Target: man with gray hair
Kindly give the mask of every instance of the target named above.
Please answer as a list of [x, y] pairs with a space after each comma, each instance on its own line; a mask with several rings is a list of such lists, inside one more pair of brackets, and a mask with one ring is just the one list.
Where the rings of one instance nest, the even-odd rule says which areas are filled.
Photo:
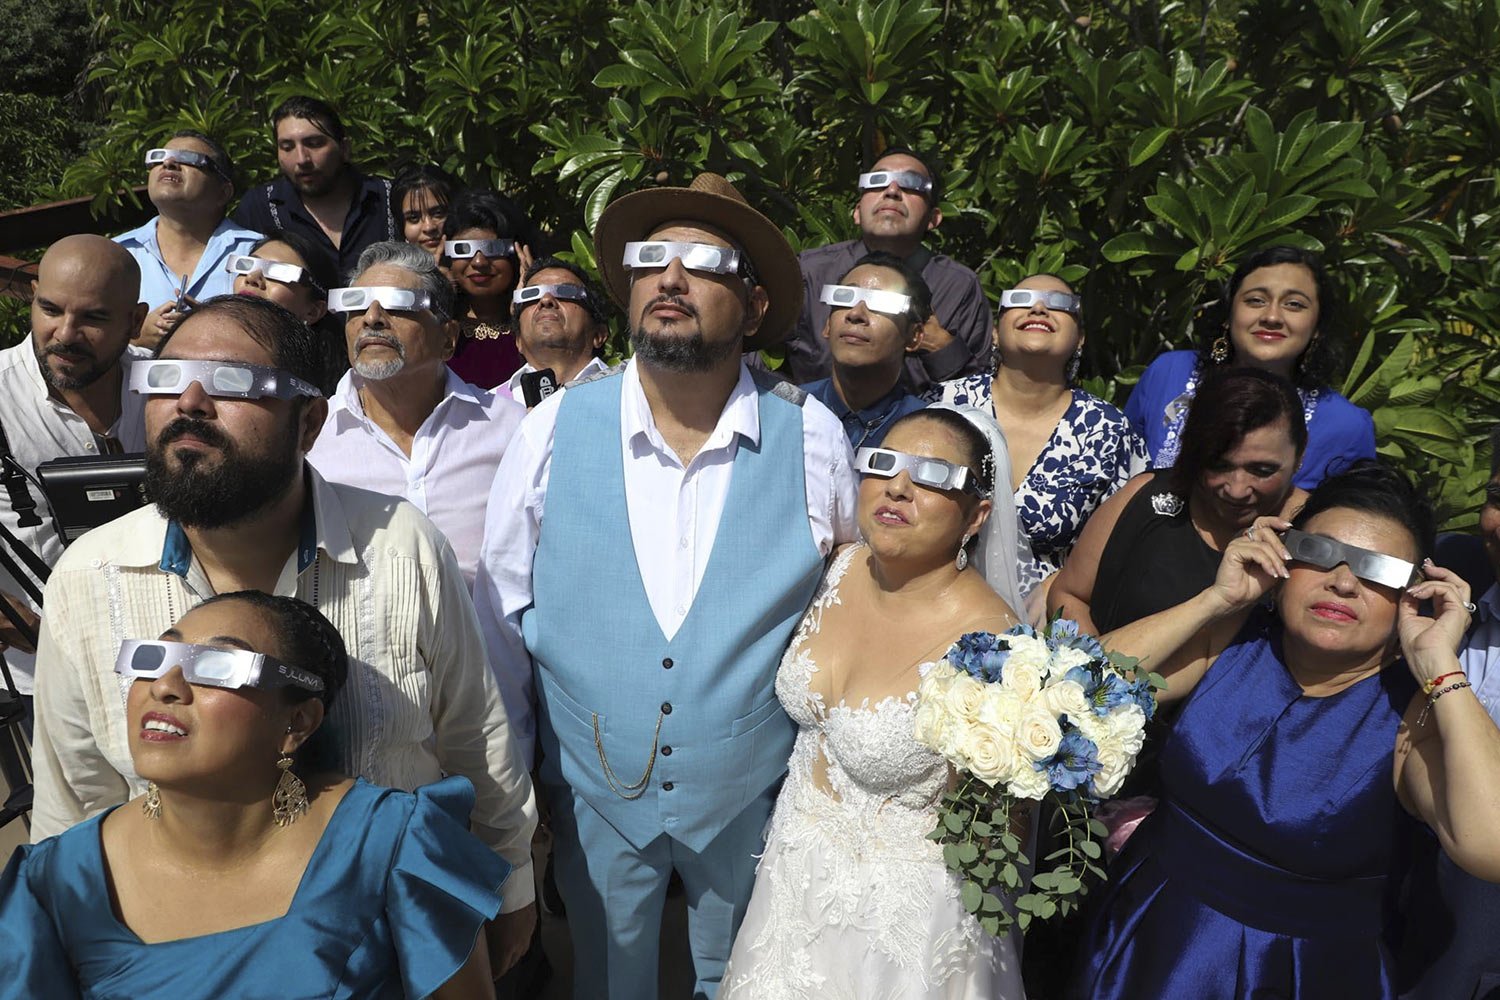
[[329, 416], [307, 459], [326, 479], [402, 498], [414, 504], [449, 538], [466, 579], [472, 588], [483, 530], [486, 502], [501, 457], [526, 410], [502, 393], [482, 389], [460, 379], [445, 365], [455, 348], [459, 325], [452, 317], [453, 287], [427, 251], [402, 241], [371, 244], [360, 256], [351, 286], [329, 292], [329, 310], [343, 316], [351, 370], [342, 377], [330, 402]]

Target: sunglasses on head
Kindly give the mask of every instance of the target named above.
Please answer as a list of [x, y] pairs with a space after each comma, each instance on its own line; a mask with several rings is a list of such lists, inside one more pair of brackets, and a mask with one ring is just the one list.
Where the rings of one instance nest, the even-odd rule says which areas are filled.
[[240, 649], [230, 649], [165, 640], [127, 640], [122, 643], [115, 665], [116, 674], [135, 679], [157, 679], [179, 666], [187, 683], [231, 689], [250, 687], [263, 689], [294, 687], [316, 693], [324, 690], [324, 681], [314, 674], [290, 665], [268, 655]]
[[233, 254], [226, 257], [225, 270], [230, 273], [238, 275], [247, 275], [259, 271], [266, 279], [285, 284], [305, 284], [318, 291], [323, 291], [302, 266], [262, 259], [249, 255]]
[[480, 254], [489, 259], [516, 256], [514, 239], [476, 239], [474, 240], [463, 240], [445, 241], [443, 251], [446, 256], [456, 259], [468, 259]]
[[860, 302], [864, 302], [869, 310], [896, 317], [910, 314], [912, 307], [912, 298], [906, 294], [856, 286], [838, 285], [822, 285], [819, 301], [837, 308], [849, 308]]
[[901, 190], [930, 197], [932, 190], [932, 180], [917, 171], [876, 171], [860, 174], [858, 184], [860, 191], [883, 190], [894, 182]]
[[513, 306], [522, 307], [540, 301], [544, 296], [550, 294], [554, 299], [588, 303], [588, 294], [585, 286], [574, 284], [538, 284], [515, 289], [512, 295]]
[[131, 365], [129, 389], [143, 395], [181, 395], [194, 382], [199, 383], [207, 394], [214, 397], [254, 399], [266, 397], [289, 399], [301, 396], [322, 397], [322, 392], [288, 372], [273, 367], [235, 362], [192, 360], [153, 360], [138, 360]]
[[651, 269], [665, 267], [674, 259], [680, 260], [684, 268], [716, 274], [735, 274], [740, 271], [741, 255], [736, 248], [688, 242], [658, 241], [626, 242], [622, 264], [633, 269]]
[[147, 150], [145, 157], [145, 164], [151, 167], [170, 162], [193, 167], [200, 170], [214, 173], [222, 178], [225, 174], [211, 156], [196, 151], [161, 148]]
[[327, 306], [331, 312], [344, 313], [364, 312], [376, 301], [386, 310], [400, 312], [429, 309], [431, 301], [430, 294], [425, 290], [380, 286], [350, 287], [333, 289], [329, 292]]
[[1282, 542], [1294, 560], [1325, 569], [1332, 569], [1341, 564], [1347, 565], [1352, 573], [1361, 580], [1399, 589], [1405, 588], [1411, 582], [1416, 569], [1415, 564], [1392, 556], [1346, 544], [1326, 536], [1290, 529], [1282, 535]]
[[1001, 292], [1001, 309], [1029, 308], [1040, 302], [1048, 310], [1065, 312], [1078, 317], [1081, 312], [1081, 297], [1067, 292], [1026, 289], [1009, 289]]
[[882, 448], [864, 447], [856, 452], [854, 469], [856, 473], [884, 478], [893, 478], [903, 471], [907, 472], [913, 483], [926, 487], [942, 490], [959, 490], [980, 497], [986, 495], [970, 469], [939, 459], [908, 454]]

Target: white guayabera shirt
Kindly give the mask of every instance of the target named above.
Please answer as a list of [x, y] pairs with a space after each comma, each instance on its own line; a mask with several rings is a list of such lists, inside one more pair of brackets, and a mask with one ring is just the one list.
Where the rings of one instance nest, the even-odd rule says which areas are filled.
[[[536, 821], [535, 799], [486, 658], [473, 606], [452, 549], [433, 525], [407, 502], [328, 482], [309, 467], [306, 475], [312, 503], [299, 544], [282, 571], [274, 593], [313, 602], [339, 630], [349, 648], [350, 675], [331, 712], [346, 773], [407, 791], [449, 775], [463, 775], [475, 784], [472, 831], [513, 865], [503, 907], [508, 913], [533, 900], [529, 845]], [[130, 682], [112, 672], [119, 643], [126, 638], [155, 638], [214, 590], [179, 529], [147, 506], [87, 534], [70, 547], [54, 570], [45, 594], [36, 697], [34, 840], [51, 836], [145, 789], [131, 766], [124, 696]]]

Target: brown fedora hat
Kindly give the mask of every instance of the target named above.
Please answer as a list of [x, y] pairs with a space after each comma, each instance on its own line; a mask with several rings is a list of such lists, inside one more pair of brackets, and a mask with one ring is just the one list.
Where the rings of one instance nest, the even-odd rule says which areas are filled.
[[622, 264], [625, 243], [644, 240], [666, 221], [698, 222], [725, 232], [748, 256], [769, 299], [768, 310], [756, 334], [745, 338], [744, 351], [758, 350], [784, 341], [803, 307], [803, 282], [798, 259], [778, 227], [748, 204], [742, 194], [721, 175], [702, 172], [688, 186], [646, 189], [625, 195], [607, 206], [597, 225], [594, 240], [596, 258], [611, 296], [628, 312], [630, 282], [628, 269]]

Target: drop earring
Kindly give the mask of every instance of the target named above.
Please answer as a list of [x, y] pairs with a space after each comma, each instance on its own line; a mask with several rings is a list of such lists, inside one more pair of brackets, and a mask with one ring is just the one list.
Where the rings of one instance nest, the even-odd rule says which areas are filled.
[[1083, 346], [1081, 342], [1071, 356], [1066, 373], [1066, 382], [1071, 385], [1075, 383], [1080, 366], [1083, 353]]
[[1216, 365], [1224, 365], [1230, 360], [1231, 348], [1227, 337], [1221, 335], [1213, 343], [1211, 347], [1210, 358]]
[[960, 547], [955, 560], [955, 566], [957, 570], [961, 572], [968, 566], [969, 558], [967, 551], [967, 546], [974, 535], [970, 533], [966, 533], [961, 542]]
[[161, 818], [161, 803], [158, 786], [153, 782], [148, 782], [146, 793], [142, 801], [142, 810], [146, 817], [153, 820]]

